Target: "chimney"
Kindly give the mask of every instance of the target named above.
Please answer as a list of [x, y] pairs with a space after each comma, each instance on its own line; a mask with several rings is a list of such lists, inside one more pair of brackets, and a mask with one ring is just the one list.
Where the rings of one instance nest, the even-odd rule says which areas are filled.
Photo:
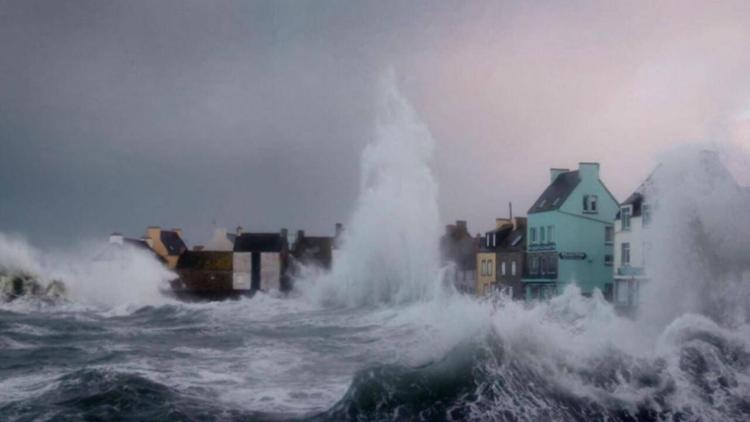
[[110, 234], [109, 239], [109, 243], [112, 244], [116, 244], [121, 245], [124, 243], [124, 239], [123, 235], [117, 232], [114, 232]]
[[343, 225], [340, 223], [336, 223], [335, 226], [335, 238], [339, 238], [342, 234], [344, 230]]
[[524, 227], [526, 224], [526, 218], [524, 217], [514, 217], [513, 219], [512, 217], [513, 229], [513, 230], [517, 230], [519, 227], [523, 225]]
[[280, 231], [280, 234], [282, 238], [282, 240], [287, 240], [288, 236], [288, 231], [286, 228], [282, 228]]
[[448, 235], [452, 234], [456, 229], [456, 226], [452, 224], [449, 224], [445, 226], [445, 233]]
[[194, 245], [193, 250], [194, 251], [202, 251], [204, 250], [204, 246], [202, 245]]
[[237, 226], [236, 229], [235, 234], [238, 236], [242, 234], [244, 229], [243, 228], [242, 226]]
[[465, 220], [457, 220], [455, 225], [457, 230], [460, 231], [464, 231], [468, 233], [467, 226], [467, 221]]
[[305, 234], [304, 230], [298, 230], [297, 233], [297, 241], [304, 239], [305, 235]]
[[550, 183], [554, 183], [554, 182], [557, 178], [559, 175], [564, 173], [569, 172], [569, 169], [557, 168], [551, 168], [550, 171]]
[[579, 177], [583, 180], [599, 180], [599, 163], [589, 162], [580, 162], [579, 165]]

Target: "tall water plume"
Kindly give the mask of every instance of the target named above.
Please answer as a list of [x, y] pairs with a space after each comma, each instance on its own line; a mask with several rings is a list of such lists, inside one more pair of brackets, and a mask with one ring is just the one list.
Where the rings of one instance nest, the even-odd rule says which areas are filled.
[[733, 325], [747, 322], [750, 299], [750, 280], [746, 279], [750, 264], [747, 252], [750, 248], [750, 223], [744, 217], [750, 204], [750, 197], [747, 190], [739, 186], [722, 161], [719, 153], [692, 146], [679, 148], [668, 154], [643, 187], [653, 210], [653, 221], [645, 230], [646, 256], [650, 281], [646, 283], [642, 291], [641, 317], [656, 329], [685, 313], [703, 314], [721, 323]]
[[438, 189], [430, 167], [435, 143], [428, 129], [398, 89], [394, 72], [390, 70], [381, 82], [379, 106], [374, 141], [365, 148], [361, 160], [361, 186], [357, 206], [343, 240], [343, 247], [336, 257], [332, 272], [317, 280], [315, 291], [321, 301], [352, 306], [379, 303], [400, 303], [433, 298], [441, 289], [438, 248], [439, 238], [439, 219], [437, 201]]

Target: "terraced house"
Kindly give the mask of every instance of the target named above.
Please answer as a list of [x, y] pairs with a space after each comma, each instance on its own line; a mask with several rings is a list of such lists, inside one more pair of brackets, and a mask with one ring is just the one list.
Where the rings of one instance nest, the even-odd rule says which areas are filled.
[[528, 211], [526, 263], [522, 280], [527, 300], [548, 298], [561, 292], [569, 283], [576, 283], [585, 295], [591, 295], [595, 289], [599, 289], [611, 298], [613, 263], [613, 222], [618, 211], [618, 202], [600, 179], [599, 163], [580, 163], [578, 170], [551, 169], [549, 185]]

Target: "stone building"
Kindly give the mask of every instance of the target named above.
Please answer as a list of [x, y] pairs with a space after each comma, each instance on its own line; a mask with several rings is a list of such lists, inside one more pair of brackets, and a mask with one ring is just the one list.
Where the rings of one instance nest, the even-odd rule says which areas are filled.
[[468, 231], [466, 221], [459, 220], [453, 225], [447, 225], [445, 234], [441, 237], [440, 246], [443, 263], [450, 266], [446, 275], [448, 282], [453, 283], [457, 290], [466, 293], [475, 294], [476, 290], [477, 254], [479, 247], [480, 239], [471, 236]]

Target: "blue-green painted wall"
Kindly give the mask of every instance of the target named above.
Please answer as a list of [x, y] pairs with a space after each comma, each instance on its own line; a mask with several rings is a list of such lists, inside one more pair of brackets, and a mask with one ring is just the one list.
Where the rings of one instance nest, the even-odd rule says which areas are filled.
[[[527, 235], [528, 242], [527, 251], [532, 252], [541, 248], [553, 251], [557, 254], [557, 277], [544, 279], [536, 278], [524, 278], [527, 298], [532, 299], [530, 286], [534, 283], [548, 281], [553, 293], [559, 294], [570, 283], [577, 283], [584, 294], [591, 294], [597, 288], [604, 292], [607, 284], [611, 284], [613, 279], [613, 266], [605, 262], [605, 257], [613, 254], [613, 244], [606, 242], [606, 227], [612, 227], [618, 208], [618, 203], [607, 190], [598, 175], [598, 165], [588, 164], [580, 167], [580, 182], [564, 203], [556, 210], [538, 213], [529, 213], [528, 218]], [[554, 226], [554, 242], [545, 246], [540, 245], [540, 228]], [[583, 206], [584, 195], [597, 195], [597, 213], [584, 213]], [[559, 259], [559, 253], [586, 253], [585, 259]], [[536, 242], [532, 244], [530, 231], [536, 227]]]

